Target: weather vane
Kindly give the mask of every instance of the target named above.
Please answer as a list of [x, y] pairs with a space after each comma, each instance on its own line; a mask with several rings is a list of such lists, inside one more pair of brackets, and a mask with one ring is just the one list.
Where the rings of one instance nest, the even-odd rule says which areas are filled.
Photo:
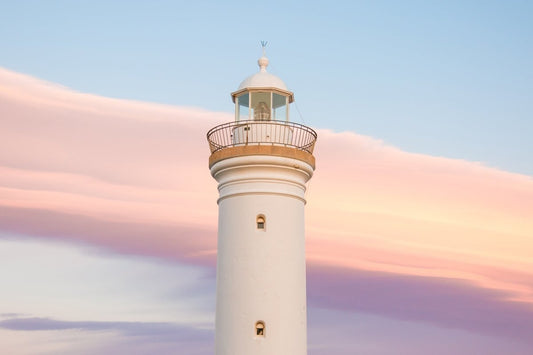
[[261, 43], [263, 54], [264, 57], [265, 55], [266, 49], [265, 49], [268, 43], [268, 41], [266, 41], [262, 40]]

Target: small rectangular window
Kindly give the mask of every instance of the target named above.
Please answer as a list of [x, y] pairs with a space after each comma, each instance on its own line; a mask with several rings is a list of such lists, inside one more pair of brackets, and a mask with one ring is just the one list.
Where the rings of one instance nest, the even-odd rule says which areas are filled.
[[265, 326], [264, 322], [260, 321], [259, 320], [256, 324], [255, 329], [256, 327], [256, 336], [260, 337], [264, 337], [265, 335]]
[[256, 219], [257, 229], [264, 230], [265, 228], [265, 217], [262, 215], [258, 215]]

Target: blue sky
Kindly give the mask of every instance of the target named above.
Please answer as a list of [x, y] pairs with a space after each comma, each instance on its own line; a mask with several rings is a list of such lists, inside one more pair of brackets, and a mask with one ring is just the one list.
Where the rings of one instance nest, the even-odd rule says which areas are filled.
[[533, 1], [340, 1], [336, 2], [126, 1], [0, 1], [0, 281], [0, 345], [16, 354], [140, 354], [163, 353], [211, 354], [213, 346], [216, 238], [216, 185], [207, 168], [208, 147], [204, 137], [208, 128], [232, 119], [233, 106], [230, 95], [244, 78], [256, 72], [261, 40], [268, 41], [269, 71], [281, 77], [296, 96], [290, 119], [318, 129], [317, 170], [308, 191], [307, 222], [309, 353], [313, 355], [338, 354], [531, 354], [533, 315], [532, 253], [533, 169]]
[[409, 151], [481, 162], [488, 165], [529, 175], [533, 174], [533, 146], [530, 137], [533, 132], [533, 69], [530, 64], [533, 53], [532, 3], [527, 1], [470, 1], [288, 2], [142, 1], [5, 1], [1, 4], [0, 25], [1, 66], [77, 89], [106, 96], [205, 108], [210, 110], [231, 112], [233, 108], [229, 96], [243, 78], [257, 70], [255, 62], [260, 53], [259, 40], [269, 40], [270, 71], [281, 77], [295, 93], [300, 114], [293, 109], [292, 119], [319, 128], [356, 132], [374, 137]]

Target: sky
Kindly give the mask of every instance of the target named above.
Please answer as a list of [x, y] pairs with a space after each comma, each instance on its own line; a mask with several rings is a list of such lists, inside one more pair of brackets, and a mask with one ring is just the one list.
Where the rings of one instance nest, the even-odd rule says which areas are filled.
[[316, 128], [319, 137], [315, 151], [318, 166], [306, 193], [306, 235], [309, 354], [530, 354], [533, 350], [533, 209], [533, 69], [530, 64], [533, 53], [533, 6], [529, 1], [367, 2], [275, 2], [263, 3], [209, 2], [0, 1], [0, 344], [9, 354], [213, 354], [214, 332], [217, 190], [206, 163], [210, 152], [204, 135], [210, 127], [233, 120], [231, 94], [245, 77], [256, 72], [261, 40], [268, 40], [269, 71], [282, 78], [295, 95], [290, 120]]

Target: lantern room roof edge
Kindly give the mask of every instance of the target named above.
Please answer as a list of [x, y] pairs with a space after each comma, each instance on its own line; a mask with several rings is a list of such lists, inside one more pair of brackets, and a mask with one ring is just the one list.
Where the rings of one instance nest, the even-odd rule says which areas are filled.
[[290, 104], [294, 101], [294, 93], [290, 91], [281, 89], [277, 87], [245, 87], [231, 93], [231, 96], [234, 103], [236, 98], [237, 97], [246, 92], [265, 92], [265, 91], [278, 93], [284, 96], [288, 96]]

